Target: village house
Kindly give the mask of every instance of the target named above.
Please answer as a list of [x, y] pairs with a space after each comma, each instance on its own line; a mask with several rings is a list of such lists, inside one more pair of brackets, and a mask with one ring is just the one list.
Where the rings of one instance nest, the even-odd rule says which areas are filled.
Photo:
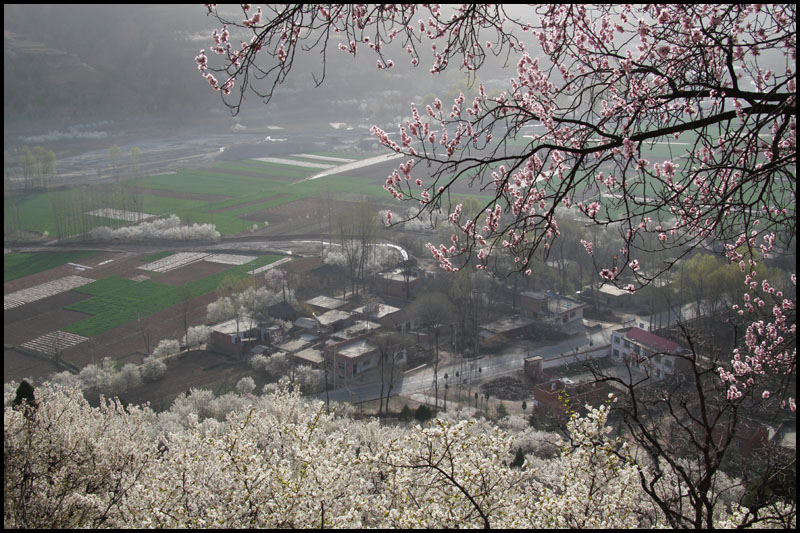
[[610, 307], [621, 308], [630, 305], [632, 295], [629, 291], [622, 289], [610, 284], [605, 284], [596, 291], [597, 303]]
[[378, 348], [363, 337], [354, 340], [331, 345], [326, 350], [326, 358], [329, 367], [333, 369], [338, 384], [354, 378], [377, 366], [379, 355]]
[[679, 359], [672, 356], [682, 352], [681, 346], [674, 342], [637, 327], [629, 327], [613, 331], [611, 337], [611, 361], [628, 363], [640, 370], [645, 371], [652, 377], [656, 379], [662, 379], [667, 376], [675, 374]]
[[356, 339], [369, 337], [382, 327], [380, 323], [364, 320], [360, 320], [337, 331], [332, 333], [329, 337], [330, 342], [337, 343], [354, 340]]
[[515, 316], [480, 325], [479, 337], [481, 341], [492, 342], [507, 340], [511, 340], [527, 333], [535, 322], [533, 319], [520, 316]]
[[415, 294], [423, 278], [419, 270], [415, 269], [406, 270], [402, 268], [398, 268], [390, 271], [380, 273], [375, 276], [372, 281], [372, 286], [374, 291], [379, 294], [396, 298], [409, 299]]
[[553, 318], [557, 324], [565, 325], [570, 323], [583, 321], [583, 310], [587, 305], [584, 303], [565, 296], [556, 294], [555, 296], [549, 296], [547, 304], [547, 312]]
[[362, 306], [353, 310], [356, 315], [378, 323], [382, 326], [387, 329], [396, 331], [402, 329], [403, 325], [408, 323], [408, 318], [401, 308], [382, 303], [372, 305]]
[[317, 316], [333, 310], [340, 310], [348, 305], [348, 301], [321, 295], [303, 302], [308, 305]]
[[347, 327], [353, 324], [354, 320], [353, 314], [347, 311], [332, 310], [315, 317], [319, 325], [319, 329], [322, 334], [329, 334]]
[[523, 316], [530, 318], [534, 318], [538, 317], [542, 314], [547, 312], [547, 304], [548, 296], [543, 292], [525, 291], [520, 293], [520, 311]]
[[535, 385], [533, 394], [536, 408], [541, 409], [551, 416], [562, 417], [566, 416], [567, 410], [567, 403], [573, 409], [580, 409], [587, 405], [595, 407], [602, 405], [608, 398], [611, 389], [606, 383], [589, 380], [579, 380], [563, 377]]
[[583, 320], [583, 310], [586, 306], [586, 303], [561, 295], [542, 292], [528, 291], [520, 293], [520, 312], [524, 317], [533, 318], [548, 318], [557, 324], [564, 325]]
[[315, 369], [322, 369], [324, 366], [324, 356], [322, 351], [316, 347], [309, 347], [290, 354], [298, 364], [303, 364]]
[[240, 358], [250, 351], [254, 346], [268, 339], [266, 332], [262, 332], [259, 328], [246, 328], [243, 320], [232, 319], [212, 326], [208, 344], [208, 350]]

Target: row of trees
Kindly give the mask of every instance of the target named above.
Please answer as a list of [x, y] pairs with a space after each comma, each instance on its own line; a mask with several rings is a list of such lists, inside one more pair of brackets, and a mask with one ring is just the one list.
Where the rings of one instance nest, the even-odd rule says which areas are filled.
[[[53, 225], [53, 236], [64, 238], [88, 233], [98, 225], [99, 217], [90, 213], [103, 209], [123, 211], [130, 213], [128, 222], [141, 222], [143, 204], [142, 195], [138, 188], [119, 183], [100, 186], [83, 186], [67, 189], [52, 191], [47, 195], [48, 206]], [[30, 230], [30, 219], [22, 212], [25, 197], [13, 193], [5, 199], [5, 233], [12, 233], [18, 231]], [[106, 234], [112, 229], [100, 230]]]
[[363, 286], [369, 275], [379, 270], [385, 264], [390, 261], [386, 250], [375, 246], [380, 226], [376, 210], [367, 202], [358, 204], [351, 209], [338, 213], [335, 218], [333, 230], [337, 241], [336, 245], [328, 247], [324, 252], [326, 263], [342, 267], [350, 284], [352, 294], [358, 294], [359, 286]]
[[118, 180], [122, 178], [126, 175], [130, 178], [137, 178], [141, 177], [141, 169], [142, 153], [140, 149], [135, 146], [131, 147], [129, 154], [129, 161], [127, 165], [123, 166], [122, 161], [122, 149], [117, 145], [112, 145], [109, 149], [109, 153], [110, 167], [113, 177]]
[[220, 238], [220, 234], [213, 224], [200, 224], [184, 225], [178, 216], [173, 214], [168, 217], [148, 222], [142, 222], [133, 226], [127, 226], [114, 229], [104, 226], [94, 227], [89, 232], [89, 237], [98, 240], [111, 240], [134, 241], [152, 239], [185, 240], [216, 240]]
[[41, 146], [37, 146], [32, 149], [24, 145], [21, 152], [10, 153], [4, 150], [4, 190], [8, 191], [20, 189], [27, 191], [46, 189], [52, 184], [53, 178], [57, 175], [56, 156], [54, 151], [45, 149]]

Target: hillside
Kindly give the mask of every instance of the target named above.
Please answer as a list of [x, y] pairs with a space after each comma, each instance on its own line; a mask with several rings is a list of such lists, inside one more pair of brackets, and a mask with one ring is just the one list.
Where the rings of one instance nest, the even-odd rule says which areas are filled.
[[[639, 470], [625, 459], [636, 451], [607, 436], [605, 406], [569, 422], [570, 442], [532, 429], [519, 419], [506, 418], [500, 427], [480, 419], [462, 420], [447, 416], [424, 425], [382, 425], [376, 420], [358, 421], [341, 411], [327, 412], [322, 402], [308, 403], [294, 393], [276, 392], [260, 397], [231, 394], [218, 398], [199, 390], [176, 401], [171, 410], [158, 415], [146, 408], [110, 402], [99, 408], [90, 408], [79, 392], [45, 386], [35, 389], [35, 407], [13, 406], [14, 390], [6, 387], [4, 421], [4, 527], [226, 527], [451, 528], [656, 527], [669, 525], [662, 513], [648, 498], [638, 482]], [[720, 478], [714, 483], [718, 526], [733, 526], [743, 517], [727, 507], [742, 489], [735, 480]], [[653, 482], [662, 491], [680, 490], [669, 476]]]

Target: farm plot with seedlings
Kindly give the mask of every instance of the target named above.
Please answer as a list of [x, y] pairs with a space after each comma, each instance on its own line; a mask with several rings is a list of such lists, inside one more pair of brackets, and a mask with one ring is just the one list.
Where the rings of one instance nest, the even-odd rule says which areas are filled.
[[123, 210], [112, 208], [103, 208], [99, 209], [96, 209], [87, 213], [87, 214], [99, 217], [114, 219], [129, 222], [140, 222], [158, 216], [153, 214]]
[[18, 346], [46, 333], [63, 328], [87, 318], [86, 314], [76, 311], [67, 310], [66, 307], [89, 297], [90, 296], [74, 291], [69, 291], [17, 307], [4, 312], [4, 344], [11, 346]]
[[200, 261], [209, 256], [211, 254], [199, 252], [180, 252], [138, 267], [140, 269], [155, 272], [166, 272], [177, 269], [195, 262]]
[[[96, 353], [103, 357], [109, 357], [119, 362], [140, 364], [148, 351], [152, 352], [160, 341], [166, 339], [179, 339], [185, 334], [183, 322], [184, 314], [183, 303], [159, 311], [151, 315], [104, 332], [91, 338], [90, 346], [94, 343]], [[187, 320], [190, 326], [205, 323], [208, 305], [218, 297], [213, 292], [190, 300], [187, 310]], [[69, 361], [81, 367], [93, 362], [91, 353], [76, 351], [67, 355]]]
[[205, 258], [204, 261], [232, 265], [243, 265], [257, 258], [255, 256], [251, 256], [231, 254], [212, 254]]
[[285, 257], [278, 260], [273, 263], [263, 266], [247, 272], [248, 275], [256, 275], [270, 270], [288, 262], [292, 261], [294, 259], [291, 257]]
[[89, 340], [88, 338], [59, 330], [56, 330], [22, 344], [21, 347], [30, 350], [45, 354], [51, 356], [56, 356], [62, 353], [66, 350]]
[[[299, 154], [272, 158], [268, 161], [251, 160], [221, 163], [207, 170], [187, 170], [172, 174], [153, 176], [137, 180], [136, 185], [149, 190], [163, 190], [178, 193], [213, 195], [228, 195], [226, 199], [193, 206], [188, 209], [172, 209], [184, 222], [211, 223], [224, 235], [251, 230], [253, 225], [247, 221], [253, 221], [260, 225], [265, 221], [276, 222], [259, 215], [270, 209], [306, 200], [323, 200], [333, 194], [367, 194], [385, 198], [385, 193], [380, 186], [386, 176], [382, 174], [370, 174], [364, 169], [359, 170], [370, 179], [345, 175], [333, 175], [313, 182], [303, 181], [322, 170], [331, 170], [344, 163], [353, 161], [350, 157], [331, 155]], [[149, 205], [145, 196], [145, 208]], [[160, 212], [151, 208], [149, 212]], [[300, 204], [293, 204], [296, 209]]]
[[231, 264], [216, 263], [203, 260], [154, 276], [142, 276], [142, 278], [129, 278], [135, 281], [146, 281], [149, 279], [153, 279], [159, 283], [180, 287], [192, 282], [198, 281], [214, 274], [226, 271], [230, 268]]
[[59, 279], [37, 285], [33, 287], [4, 295], [4, 310], [10, 309], [65, 292], [94, 282], [95, 280], [87, 277], [77, 276], [68, 276]]

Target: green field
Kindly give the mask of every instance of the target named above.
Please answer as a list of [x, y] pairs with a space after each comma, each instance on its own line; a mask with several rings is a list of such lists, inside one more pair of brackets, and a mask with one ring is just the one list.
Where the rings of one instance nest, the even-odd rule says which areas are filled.
[[240, 278], [246, 277], [248, 271], [277, 261], [281, 256], [267, 255], [253, 260], [244, 265], [235, 266], [227, 270], [181, 286], [175, 286], [148, 280], [139, 282], [117, 277], [105, 278], [75, 289], [78, 292], [91, 295], [92, 297], [66, 307], [65, 309], [82, 312], [93, 316], [63, 328], [64, 331], [90, 337], [152, 314], [186, 300], [198, 297], [215, 291], [224, 277], [231, 275]]
[[43, 271], [71, 262], [77, 262], [96, 253], [91, 251], [83, 252], [66, 252], [62, 253], [54, 252], [24, 253], [4, 254], [4, 282], [6, 282]]
[[[321, 180], [301, 181], [321, 170], [252, 160], [218, 163], [207, 169], [189, 169], [170, 174], [162, 174], [127, 180], [121, 184], [83, 187], [65, 191], [54, 191], [4, 198], [4, 221], [6, 229], [20, 230], [61, 237], [83, 233], [97, 226], [121, 226], [126, 222], [85, 214], [94, 209], [108, 207], [165, 216], [174, 213], [186, 224], [211, 223], [224, 236], [248, 231], [254, 222], [245, 217], [263, 210], [305, 199], [365, 195], [386, 199], [386, 195], [380, 186], [385, 176], [366, 179], [343, 175], [329, 176]], [[354, 159], [347, 154], [317, 154]], [[304, 160], [297, 156], [280, 156], [284, 159]]]

